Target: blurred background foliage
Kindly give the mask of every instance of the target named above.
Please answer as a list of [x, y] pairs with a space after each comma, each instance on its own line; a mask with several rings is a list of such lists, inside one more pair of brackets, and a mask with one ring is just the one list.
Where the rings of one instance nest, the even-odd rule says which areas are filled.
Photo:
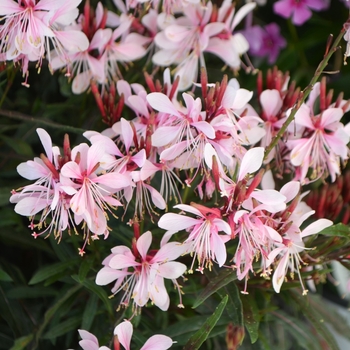
[[[40, 75], [31, 66], [29, 79], [30, 89], [21, 85], [23, 79], [18, 69], [7, 63], [0, 72], [0, 134], [0, 349], [57, 349], [78, 348], [78, 329], [88, 330], [98, 337], [101, 345], [111, 346], [111, 335], [116, 324], [130, 314], [131, 310], [117, 310], [119, 296], [109, 299], [109, 288], [95, 285], [94, 279], [104, 257], [108, 255], [111, 248], [119, 244], [129, 245], [132, 234], [130, 227], [119, 221], [112, 218], [109, 225], [113, 229], [108, 240], [91, 241], [84, 258], [77, 255], [83, 241], [81, 236], [65, 234], [58, 245], [53, 236], [34, 240], [30, 233], [27, 219], [16, 214], [9, 202], [10, 191], [26, 184], [26, 180], [20, 177], [16, 170], [17, 165], [39, 155], [43, 150], [35, 131], [37, 127], [46, 128], [56, 145], [62, 146], [64, 134], [68, 132], [72, 146], [85, 142], [81, 131], [92, 130], [102, 131], [106, 126], [102, 121], [92, 93], [74, 95], [66, 77], [58, 72], [52, 76], [43, 64]], [[332, 295], [337, 302], [347, 305], [331, 282], [317, 285], [318, 294], [301, 297], [296, 287], [299, 282], [286, 284], [279, 296], [274, 293], [268, 280], [263, 285], [259, 276], [250, 280], [249, 295], [243, 295], [238, 292], [244, 288], [238, 283], [230, 282], [217, 291], [214, 282], [211, 291], [207, 280], [233, 278], [213, 270], [209, 275], [194, 275], [183, 284], [185, 309], [181, 310], [176, 307], [177, 294], [170, 291], [172, 301], [169, 312], [165, 313], [154, 307], [146, 307], [134, 321], [139, 326], [134, 334], [135, 345], [140, 347], [146, 338], [145, 334], [164, 333], [176, 340], [175, 349], [183, 347], [191, 337], [215, 311], [220, 302], [228, 295], [222, 316], [212, 323], [214, 327], [202, 349], [224, 349], [227, 332], [239, 336], [239, 329], [245, 325], [246, 333], [242, 349], [320, 349], [320, 343], [336, 350], [337, 346], [326, 322], [333, 325], [337, 332], [350, 338], [350, 332], [344, 319], [325, 308], [320, 294]], [[273, 22], [277, 22], [288, 44], [275, 63], [282, 72], [289, 71], [291, 78], [302, 88], [306, 87], [323, 56], [329, 34], [337, 35], [350, 14], [341, 1], [333, 0], [328, 11], [315, 13], [307, 23], [300, 27], [294, 27], [291, 22], [278, 17], [272, 11], [273, 1], [268, 1], [266, 6], [254, 10], [254, 23], [263, 25]], [[335, 53], [327, 70], [328, 88], [335, 89], [335, 95], [344, 90], [344, 98], [349, 98], [350, 65], [343, 65], [343, 49]], [[236, 74], [228, 69], [222, 70], [222, 62], [209, 55], [207, 59], [209, 82], [221, 81], [223, 73], [237, 78], [242, 87], [255, 91], [257, 74], [241, 71]], [[143, 70], [151, 74], [153, 67], [146, 58], [126, 68], [121, 67], [125, 80], [144, 84]], [[344, 225], [341, 237], [319, 235], [317, 240], [326, 247], [332, 245], [332, 255], [350, 245], [349, 230]], [[265, 59], [250, 58], [254, 66], [265, 74], [269, 66]], [[203, 287], [209, 296], [194, 310], [191, 306], [200, 299]], [[325, 282], [324, 274], [331, 271], [326, 258], [319, 282]], [[105, 6], [114, 9], [111, 1], [101, 1]], [[236, 327], [233, 333], [226, 328], [230, 322]], [[125, 107], [123, 117], [130, 113]], [[314, 246], [316, 242], [308, 242], [309, 246]], [[243, 22], [239, 29], [245, 28]], [[90, 1], [93, 6], [98, 2]], [[243, 1], [237, 1], [239, 7]], [[156, 76], [161, 77], [161, 70]]]

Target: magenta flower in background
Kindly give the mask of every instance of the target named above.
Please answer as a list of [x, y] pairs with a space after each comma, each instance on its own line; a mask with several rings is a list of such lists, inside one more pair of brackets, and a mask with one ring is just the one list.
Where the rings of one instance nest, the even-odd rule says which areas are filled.
[[344, 4], [346, 7], [350, 8], [350, 1], [348, 0], [341, 0]]
[[307, 21], [312, 15], [311, 10], [317, 11], [324, 10], [328, 7], [330, 1], [324, 0], [280, 0], [275, 3], [273, 7], [275, 13], [285, 18], [289, 18], [292, 17], [293, 24], [297, 25], [301, 25]]
[[285, 48], [287, 44], [285, 39], [281, 35], [279, 26], [275, 23], [270, 23], [263, 28], [256, 25], [244, 30], [243, 34], [248, 41], [250, 49], [249, 52], [251, 55], [259, 57], [268, 57], [268, 63], [271, 64], [275, 63], [279, 55], [281, 49]]

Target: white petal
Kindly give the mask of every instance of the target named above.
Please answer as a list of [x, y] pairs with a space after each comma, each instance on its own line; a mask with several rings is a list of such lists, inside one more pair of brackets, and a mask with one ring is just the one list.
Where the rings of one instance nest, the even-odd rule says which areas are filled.
[[264, 156], [264, 148], [262, 147], [256, 147], [247, 151], [242, 160], [240, 167], [238, 181], [242, 180], [247, 174], [251, 174], [258, 170], [261, 167]]

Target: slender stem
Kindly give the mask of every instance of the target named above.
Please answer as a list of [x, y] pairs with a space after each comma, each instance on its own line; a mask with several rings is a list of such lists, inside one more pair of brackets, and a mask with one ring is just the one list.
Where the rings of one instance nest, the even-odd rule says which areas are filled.
[[315, 84], [326, 67], [331, 57], [340, 47], [338, 46], [340, 41], [344, 35], [345, 31], [343, 27], [338, 36], [333, 43], [332, 47], [331, 47], [318, 66], [313, 77], [310, 82], [308, 86], [300, 93], [298, 98], [289, 116], [279, 131], [276, 135], [272, 140], [269, 146], [266, 148], [265, 153], [264, 160], [266, 160], [268, 156], [272, 149], [276, 146], [278, 142], [282, 137], [290, 123], [294, 120], [295, 115], [308, 96], [312, 90]]
[[77, 134], [81, 134], [85, 132], [86, 130], [80, 128], [76, 128], [68, 125], [64, 125], [58, 124], [54, 122], [45, 120], [37, 119], [19, 112], [12, 111], [0, 109], [0, 115], [11, 119], [20, 120], [33, 123], [42, 125], [57, 129], [59, 129], [65, 132], [69, 132]]

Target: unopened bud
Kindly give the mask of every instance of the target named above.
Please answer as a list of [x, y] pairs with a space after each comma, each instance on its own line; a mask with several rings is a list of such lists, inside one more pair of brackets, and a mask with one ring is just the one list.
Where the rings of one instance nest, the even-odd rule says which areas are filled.
[[231, 323], [229, 323], [226, 330], [226, 338], [227, 350], [235, 350], [239, 348], [243, 341], [245, 334], [244, 327], [236, 325], [234, 325]]

